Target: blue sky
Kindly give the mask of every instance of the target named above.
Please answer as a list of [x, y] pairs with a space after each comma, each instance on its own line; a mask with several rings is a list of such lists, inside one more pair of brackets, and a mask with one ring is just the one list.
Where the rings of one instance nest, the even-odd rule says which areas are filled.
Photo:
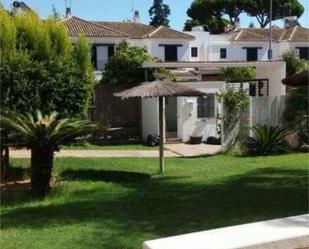
[[[135, 9], [139, 10], [141, 15], [141, 21], [148, 24], [149, 20], [148, 10], [152, 4], [153, 0], [72, 0], [72, 11], [73, 15], [86, 19], [91, 20], [121, 21], [127, 18], [132, 18], [132, 11], [133, 1]], [[186, 11], [193, 0], [164, 0], [165, 3], [169, 5], [171, 9], [170, 22], [170, 26], [181, 31], [184, 23], [187, 18]], [[64, 15], [65, 9], [65, 0], [25, 0], [23, 1], [43, 17], [47, 16], [51, 13], [52, 5], [56, 7], [57, 11]], [[300, 19], [301, 24], [305, 27], [309, 27], [309, 0], [299, 0], [305, 6], [305, 12]], [[241, 14], [241, 26], [245, 27], [249, 25], [249, 23], [253, 21], [258, 28], [258, 24], [254, 18], [249, 17], [245, 14]], [[0, 0], [8, 9], [14, 0]], [[273, 23], [279, 26], [282, 26], [282, 21], [280, 20]]]

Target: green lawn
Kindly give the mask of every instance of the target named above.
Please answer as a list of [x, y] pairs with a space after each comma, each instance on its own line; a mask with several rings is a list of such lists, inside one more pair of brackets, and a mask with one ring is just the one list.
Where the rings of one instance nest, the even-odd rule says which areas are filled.
[[[166, 160], [166, 173], [164, 177], [157, 176], [157, 159], [145, 158], [97, 159], [57, 158], [56, 163], [57, 186], [46, 200], [32, 200], [22, 197], [4, 196], [2, 202], [1, 223], [2, 227], [0, 247], [8, 249], [49, 249], [53, 248], [70, 249], [100, 248], [113, 249], [140, 249], [143, 241], [156, 238], [225, 226], [306, 213], [308, 205], [307, 183], [308, 179], [308, 154], [292, 154], [281, 156], [246, 158], [222, 155], [203, 158], [170, 158]], [[20, 159], [12, 161], [16, 165], [26, 165], [29, 161]]]
[[143, 144], [128, 144], [122, 145], [124, 144], [118, 145], [99, 145], [88, 143], [87, 143], [83, 145], [75, 145], [69, 146], [65, 146], [61, 149], [68, 150], [157, 150], [159, 149], [155, 147], [151, 147]]

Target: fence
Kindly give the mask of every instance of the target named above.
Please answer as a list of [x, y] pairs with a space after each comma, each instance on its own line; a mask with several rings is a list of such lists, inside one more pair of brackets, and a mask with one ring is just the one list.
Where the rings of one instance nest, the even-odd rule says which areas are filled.
[[[280, 126], [282, 114], [284, 110], [285, 104], [285, 96], [269, 96], [255, 97], [249, 96], [249, 105], [247, 109], [234, 114], [234, 118], [228, 120], [227, 124], [221, 124], [222, 128], [221, 134], [222, 146], [224, 149], [233, 143], [238, 136], [242, 138], [252, 134], [249, 128], [256, 124], [263, 124], [271, 126]], [[223, 104], [221, 110], [222, 116], [222, 120], [225, 120], [228, 115], [225, 109]]]

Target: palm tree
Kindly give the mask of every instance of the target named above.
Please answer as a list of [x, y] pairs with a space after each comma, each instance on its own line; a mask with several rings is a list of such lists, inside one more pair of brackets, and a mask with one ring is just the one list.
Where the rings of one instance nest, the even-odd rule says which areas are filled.
[[50, 181], [52, 173], [54, 155], [55, 151], [59, 151], [61, 145], [72, 143], [75, 138], [77, 137], [86, 135], [94, 131], [95, 126], [89, 122], [84, 120], [77, 120], [66, 118], [58, 120], [56, 112], [43, 116], [41, 112], [38, 110], [36, 115], [29, 114], [25, 115], [16, 113], [3, 114], [0, 118], [2, 128], [6, 129], [19, 138], [18, 141], [18, 147], [25, 147], [31, 150], [31, 190], [35, 195], [44, 197], [50, 191]]

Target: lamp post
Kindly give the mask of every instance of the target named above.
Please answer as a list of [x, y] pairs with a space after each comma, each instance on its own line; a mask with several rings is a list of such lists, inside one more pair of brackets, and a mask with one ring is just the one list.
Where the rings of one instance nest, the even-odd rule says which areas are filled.
[[273, 60], [272, 59], [272, 15], [273, 7], [272, 0], [270, 0], [270, 11], [269, 16], [270, 20], [269, 25], [269, 42], [268, 57], [269, 61]]

